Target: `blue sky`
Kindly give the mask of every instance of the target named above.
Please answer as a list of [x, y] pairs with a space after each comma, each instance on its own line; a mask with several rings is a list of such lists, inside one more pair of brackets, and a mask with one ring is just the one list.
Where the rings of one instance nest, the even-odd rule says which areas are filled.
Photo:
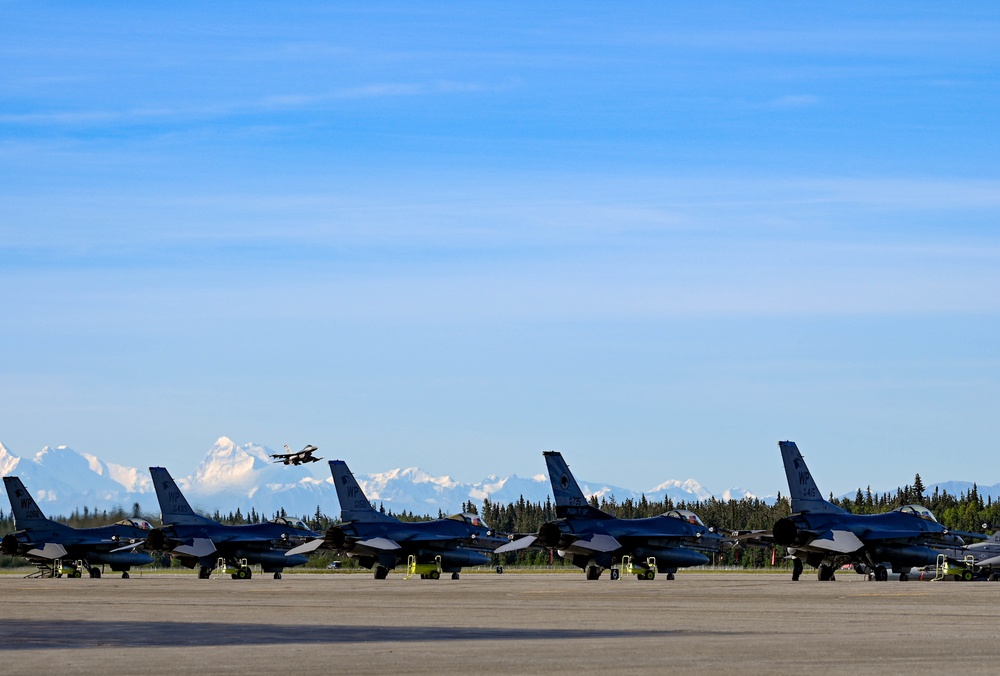
[[1000, 421], [1000, 131], [1000, 9], [989, 3], [810, 6], [798, 3], [628, 4], [341, 3], [144, 5], [0, 2], [0, 440], [20, 456], [61, 443], [125, 465], [165, 464], [188, 472], [220, 435], [276, 447], [312, 443], [361, 472], [416, 465], [463, 480], [543, 472], [542, 449], [561, 449], [579, 476], [642, 490], [668, 479], [695, 477], [714, 492], [738, 485], [763, 495], [785, 489], [776, 441], [797, 440], [823, 490], [889, 489], [913, 479], [1000, 482], [995, 460]]

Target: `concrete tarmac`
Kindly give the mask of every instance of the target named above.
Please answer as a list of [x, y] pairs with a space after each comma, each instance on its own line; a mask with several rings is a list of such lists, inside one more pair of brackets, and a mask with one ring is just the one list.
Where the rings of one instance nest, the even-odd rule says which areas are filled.
[[192, 574], [136, 574], [130, 579], [28, 579], [0, 575], [0, 669], [4, 673], [57, 672], [105, 674], [171, 673], [198, 670], [207, 673], [543, 673], [793, 673], [995, 673], [1000, 667], [999, 583], [926, 582], [870, 582], [859, 575], [840, 573], [836, 582], [820, 583], [814, 577], [793, 583], [788, 575], [680, 572], [675, 580], [585, 580], [583, 574], [463, 574], [461, 580], [405, 580], [398, 572], [379, 582], [367, 574], [286, 574], [282, 581], [263, 576], [247, 581], [224, 579], [199, 580]]

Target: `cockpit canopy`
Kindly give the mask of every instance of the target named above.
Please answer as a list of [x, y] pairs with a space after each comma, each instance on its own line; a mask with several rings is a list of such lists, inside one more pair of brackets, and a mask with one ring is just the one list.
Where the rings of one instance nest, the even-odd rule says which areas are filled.
[[689, 510], [679, 509], [675, 509], [664, 513], [663, 515], [673, 518], [676, 518], [694, 525], [705, 526], [705, 525], [695, 513]]
[[936, 519], [932, 512], [927, 508], [921, 505], [915, 504], [909, 504], [896, 508], [894, 511], [902, 513], [913, 514], [924, 519], [936, 522]]
[[277, 517], [270, 522], [272, 523], [292, 528], [296, 530], [306, 531], [310, 530], [306, 524], [301, 520], [284, 517]]
[[137, 518], [127, 518], [115, 523], [115, 525], [119, 525], [138, 528], [144, 530], [152, 530], [152, 526], [148, 521]]
[[471, 513], [461, 513], [453, 515], [447, 518], [455, 520], [463, 521], [477, 527], [488, 528], [486, 523], [479, 515]]

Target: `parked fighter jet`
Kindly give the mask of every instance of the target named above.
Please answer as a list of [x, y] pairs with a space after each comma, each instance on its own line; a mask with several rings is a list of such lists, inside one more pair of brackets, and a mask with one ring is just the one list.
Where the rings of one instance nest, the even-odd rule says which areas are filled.
[[289, 551], [289, 556], [310, 552], [322, 546], [356, 558], [361, 565], [374, 571], [374, 579], [386, 579], [389, 570], [405, 563], [409, 575], [420, 573], [422, 578], [438, 579], [442, 572], [451, 573], [452, 579], [458, 579], [462, 567], [488, 565], [493, 550], [508, 540], [495, 534], [477, 515], [465, 513], [425, 522], [402, 522], [373, 508], [344, 461], [332, 459], [330, 466], [340, 505], [342, 523], [330, 527], [324, 537], [304, 544]]
[[544, 452], [556, 505], [557, 520], [542, 525], [537, 534], [524, 537], [497, 549], [498, 554], [534, 546], [558, 549], [559, 554], [584, 570], [588, 580], [598, 580], [604, 569], [610, 568], [612, 580], [618, 578], [622, 568], [635, 573], [639, 579], [653, 580], [657, 571], [665, 572], [670, 580], [678, 568], [701, 565], [710, 562], [704, 551], [718, 551], [728, 542], [705, 526], [695, 514], [687, 510], [672, 510], [660, 516], [636, 519], [619, 519], [590, 505], [559, 451]]
[[260, 564], [265, 572], [273, 573], [274, 579], [280, 579], [283, 568], [306, 564], [306, 556], [286, 555], [289, 548], [306, 539], [319, 537], [318, 533], [308, 529], [303, 522], [281, 518], [265, 523], [234, 526], [224, 525], [194, 512], [167, 470], [160, 467], [151, 467], [150, 471], [160, 507], [163, 526], [150, 530], [143, 544], [147, 550], [166, 552], [179, 559], [187, 568], [199, 568], [199, 578], [207, 579], [221, 560], [234, 579], [250, 579], [252, 575], [250, 564]]
[[140, 519], [125, 519], [112, 525], [90, 528], [75, 528], [47, 519], [18, 477], [7, 476], [3, 479], [14, 517], [16, 532], [4, 535], [0, 548], [3, 554], [25, 558], [39, 569], [41, 576], [58, 577], [64, 575], [80, 578], [85, 569], [92, 578], [101, 578], [102, 569], [98, 566], [104, 564], [128, 579], [130, 567], [152, 563], [152, 558], [146, 554], [116, 551], [123, 543], [143, 541], [150, 529], [150, 524]]
[[284, 447], [288, 453], [280, 454], [271, 454], [270, 457], [275, 458], [275, 464], [295, 465], [297, 466], [305, 463], [321, 461], [322, 457], [316, 457], [312, 455], [318, 448], [312, 444], [306, 445], [300, 452], [292, 452], [286, 443]]
[[903, 582], [912, 568], [935, 564], [939, 551], [947, 547], [964, 546], [963, 540], [937, 522], [930, 510], [920, 505], [905, 505], [886, 513], [867, 515], [853, 515], [823, 499], [795, 443], [783, 440], [779, 445], [789, 486], [792, 514], [777, 521], [772, 528], [773, 542], [786, 547], [793, 558], [793, 580], [797, 580], [803, 569], [803, 561], [817, 568], [819, 581], [834, 580], [836, 567], [853, 562], [858, 572], [873, 572], [874, 580], [883, 581], [888, 579], [887, 562]]

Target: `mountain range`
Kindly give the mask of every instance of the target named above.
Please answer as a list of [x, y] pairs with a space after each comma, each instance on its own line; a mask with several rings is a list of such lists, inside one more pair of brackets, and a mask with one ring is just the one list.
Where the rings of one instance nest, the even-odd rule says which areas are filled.
[[[311, 516], [318, 510], [333, 517], [340, 514], [332, 478], [320, 479], [305, 474], [303, 468], [274, 464], [269, 457], [273, 450], [253, 443], [239, 445], [226, 437], [219, 438], [190, 476], [174, 475], [194, 509], [210, 514], [218, 511], [224, 515], [239, 509], [245, 516], [251, 509], [268, 518], [282, 510], [292, 516]], [[136, 503], [143, 514], [158, 516], [159, 512], [148, 471], [105, 462], [96, 457], [65, 446], [45, 447], [33, 457], [17, 457], [0, 443], [0, 475], [18, 475], [47, 515], [69, 515], [75, 510], [110, 510], [120, 507], [130, 512]], [[548, 478], [541, 474], [529, 477], [491, 475], [476, 483], [462, 483], [445, 476], [435, 476], [414, 467], [369, 474], [356, 476], [368, 499], [392, 511], [434, 515], [460, 512], [464, 503], [480, 505], [485, 498], [504, 504], [524, 498], [527, 502], [543, 502], [551, 496]], [[588, 496], [640, 499], [643, 493], [648, 500], [703, 501], [714, 495], [694, 479], [665, 481], [643, 492], [596, 482], [578, 481]], [[713, 496], [724, 500], [754, 496], [736, 487]], [[6, 512], [7, 502], [2, 501], [0, 509]]]

